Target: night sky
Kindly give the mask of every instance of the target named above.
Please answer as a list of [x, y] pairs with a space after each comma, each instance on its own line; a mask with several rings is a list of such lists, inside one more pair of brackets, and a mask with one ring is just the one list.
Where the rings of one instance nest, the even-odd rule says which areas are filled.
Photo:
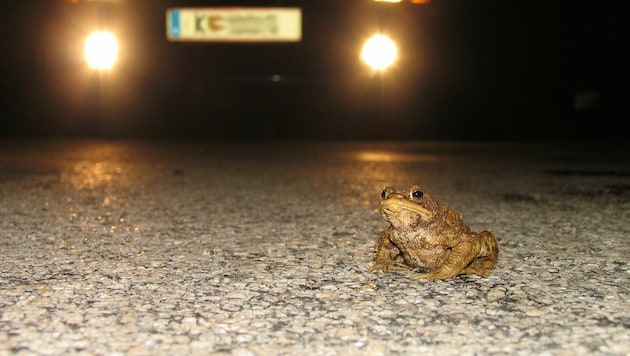
[[[303, 40], [298, 43], [270, 44], [197, 44], [168, 42], [165, 35], [165, 12], [168, 7], [221, 4], [213, 1], [153, 1], [129, 0], [96, 13], [61, 0], [21, 0], [1, 3], [4, 50], [0, 62], [1, 87], [0, 127], [2, 136], [155, 137], [188, 137], [223, 140], [326, 139], [443, 139], [488, 140], [627, 139], [629, 135], [623, 127], [630, 116], [628, 81], [629, 28], [627, 17], [630, 7], [626, 1], [523, 1], [433, 0], [429, 5], [377, 4], [365, 0], [323, 1], [255, 1], [259, 4], [298, 6], [303, 10]], [[90, 25], [88, 20], [115, 27], [121, 38], [120, 64], [110, 73], [100, 75], [87, 69], [80, 54], [81, 42]], [[399, 36], [402, 56], [394, 69], [376, 76], [357, 59], [362, 39], [378, 29]]]

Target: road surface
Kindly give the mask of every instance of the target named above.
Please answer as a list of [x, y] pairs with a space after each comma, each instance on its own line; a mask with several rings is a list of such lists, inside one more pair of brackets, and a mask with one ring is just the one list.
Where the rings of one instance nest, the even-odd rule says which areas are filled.
[[[630, 147], [618, 143], [522, 144], [425, 142], [389, 143], [223, 143], [130, 141], [0, 140], [0, 354], [209, 354], [385, 354], [398, 353], [459, 354], [602, 354], [625, 355], [630, 354], [630, 268]], [[498, 265], [488, 278], [469, 276], [438, 282], [408, 280], [412, 272], [366, 273], [373, 260], [377, 235], [387, 225], [376, 210], [384, 184], [404, 189], [415, 183], [423, 184], [438, 200], [459, 211], [474, 230], [487, 229], [496, 235], [501, 249]]]

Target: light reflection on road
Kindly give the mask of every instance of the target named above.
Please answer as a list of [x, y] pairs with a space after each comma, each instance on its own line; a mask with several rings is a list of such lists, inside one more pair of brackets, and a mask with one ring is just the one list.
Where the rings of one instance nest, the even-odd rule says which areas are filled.
[[92, 189], [108, 183], [112, 181], [115, 175], [120, 175], [122, 171], [121, 167], [112, 162], [100, 162], [80, 161], [73, 165], [70, 169], [66, 170], [62, 173], [62, 182], [69, 183], [76, 189], [80, 190], [87, 189]]
[[444, 159], [447, 157], [428, 154], [416, 153], [409, 153], [389, 151], [363, 151], [356, 153], [356, 157], [359, 161], [368, 162], [436, 162]]
[[130, 155], [130, 148], [122, 145], [94, 142], [79, 147], [81, 148], [76, 154], [69, 157], [70, 159], [62, 169], [61, 176], [61, 182], [70, 185], [77, 190], [94, 189], [109, 185], [124, 186], [129, 185], [132, 172], [126, 158]]

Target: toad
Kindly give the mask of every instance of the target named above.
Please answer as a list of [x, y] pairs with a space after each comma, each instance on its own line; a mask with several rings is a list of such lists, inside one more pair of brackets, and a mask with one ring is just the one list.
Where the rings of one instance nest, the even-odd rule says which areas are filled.
[[379, 209], [381, 214], [390, 225], [379, 237], [375, 263], [367, 272], [381, 270], [386, 274], [389, 270], [418, 268], [426, 272], [413, 275], [412, 279], [427, 279], [431, 281], [451, 278], [464, 274], [476, 274], [486, 277], [494, 267], [498, 257], [498, 246], [495, 237], [488, 231], [473, 232], [463, 221], [461, 215], [448, 207], [440, 204], [419, 185], [415, 185], [405, 192], [399, 192], [389, 186], [384, 188]]

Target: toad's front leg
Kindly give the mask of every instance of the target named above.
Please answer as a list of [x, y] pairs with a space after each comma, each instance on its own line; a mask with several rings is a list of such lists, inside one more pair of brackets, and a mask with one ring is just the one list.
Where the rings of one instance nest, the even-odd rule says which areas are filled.
[[376, 263], [368, 269], [369, 273], [380, 270], [387, 274], [390, 269], [410, 269], [403, 264], [404, 262], [401, 251], [390, 239], [388, 229], [387, 231], [382, 232], [380, 237], [376, 254]]

